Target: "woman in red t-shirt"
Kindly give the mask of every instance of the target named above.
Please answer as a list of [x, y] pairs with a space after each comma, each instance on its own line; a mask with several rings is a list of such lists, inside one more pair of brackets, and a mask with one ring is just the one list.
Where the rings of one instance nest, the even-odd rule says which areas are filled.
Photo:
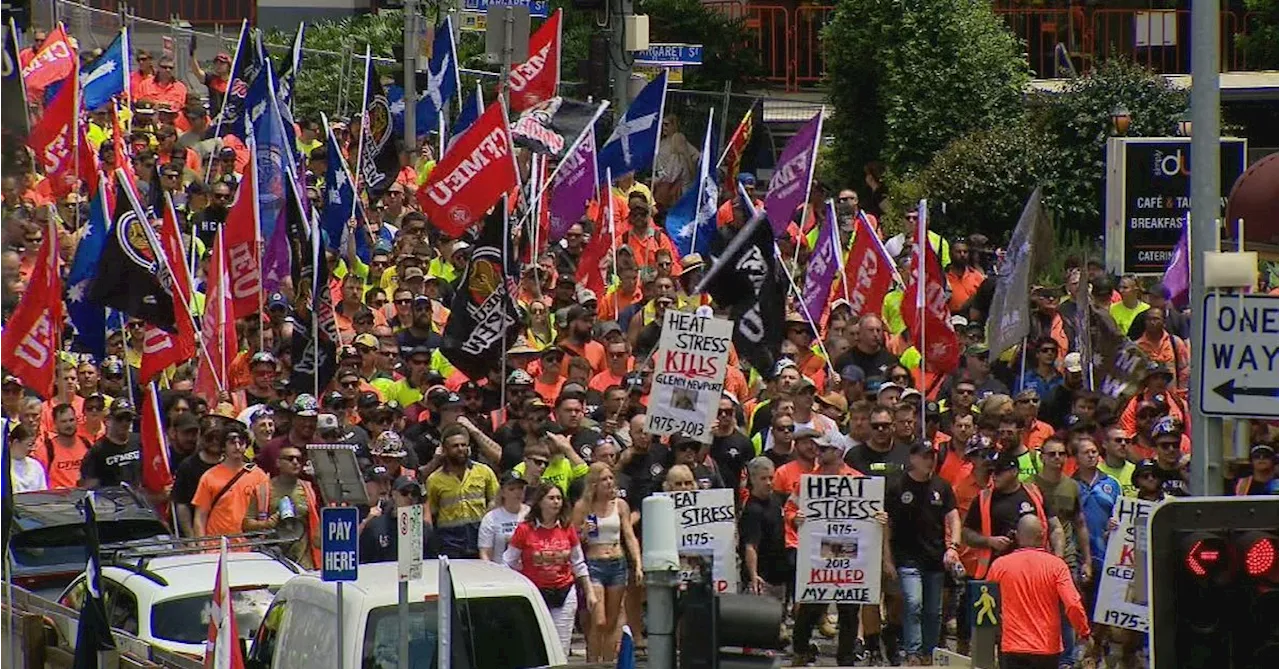
[[529, 578], [540, 591], [548, 606], [566, 656], [570, 655], [570, 641], [577, 605], [575, 581], [586, 595], [588, 610], [594, 610], [598, 604], [594, 593], [589, 586], [587, 565], [577, 532], [569, 523], [569, 509], [558, 486], [542, 482], [534, 491], [527, 519], [517, 527], [503, 555], [504, 563]]

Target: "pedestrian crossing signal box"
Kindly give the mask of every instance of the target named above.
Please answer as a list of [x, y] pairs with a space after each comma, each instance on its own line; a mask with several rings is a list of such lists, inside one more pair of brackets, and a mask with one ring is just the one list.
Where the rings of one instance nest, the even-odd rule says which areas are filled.
[[1280, 505], [1274, 497], [1206, 497], [1170, 500], [1158, 506], [1151, 516], [1149, 535], [1151, 544], [1148, 554], [1151, 665], [1152, 669], [1247, 669], [1280, 667], [1280, 599], [1277, 588], [1277, 546]]

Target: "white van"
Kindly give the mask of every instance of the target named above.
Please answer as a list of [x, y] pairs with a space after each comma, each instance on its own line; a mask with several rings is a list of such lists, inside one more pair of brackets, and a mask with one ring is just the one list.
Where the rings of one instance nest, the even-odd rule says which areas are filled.
[[[343, 648], [337, 649], [336, 583], [322, 581], [318, 573], [306, 573], [293, 577], [278, 591], [254, 638], [253, 650], [246, 664], [251, 669], [398, 669], [397, 566], [396, 562], [360, 564], [358, 580], [343, 584]], [[478, 560], [450, 560], [454, 586], [453, 665], [454, 669], [523, 669], [568, 663], [548, 609], [536, 587], [520, 573], [495, 563]], [[410, 633], [409, 654], [411, 669], [428, 669], [436, 665], [438, 573], [436, 560], [423, 560], [422, 578], [409, 582]], [[335, 662], [335, 653], [340, 653], [341, 663]]]

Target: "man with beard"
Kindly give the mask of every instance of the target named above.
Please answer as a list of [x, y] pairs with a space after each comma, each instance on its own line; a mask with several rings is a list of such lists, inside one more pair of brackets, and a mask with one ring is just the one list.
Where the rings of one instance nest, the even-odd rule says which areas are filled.
[[54, 433], [46, 436], [38, 442], [31, 454], [44, 467], [48, 477], [47, 483], [50, 489], [75, 488], [80, 481], [82, 463], [91, 448], [91, 443], [77, 434], [78, 428], [75, 409], [71, 404], [63, 403], [53, 407]]
[[874, 314], [865, 314], [859, 319], [858, 334], [852, 348], [835, 361], [834, 369], [842, 369], [851, 364], [859, 367], [863, 370], [865, 378], [886, 376], [887, 370], [898, 363], [898, 359], [884, 348], [884, 324], [880, 317]]
[[948, 308], [952, 314], [968, 315], [968, 304], [986, 278], [984, 273], [977, 267], [970, 263], [969, 243], [966, 239], [961, 238], [953, 241], [951, 245], [951, 263], [945, 274], [951, 293]]
[[499, 468], [506, 472], [522, 462], [526, 445], [537, 440], [538, 434], [536, 430], [537, 426], [547, 421], [550, 415], [551, 407], [539, 396], [533, 395], [524, 398], [520, 412], [508, 411], [508, 420], [499, 427], [494, 436], [495, 441], [500, 444], [502, 451]]
[[417, 295], [414, 299], [412, 307], [413, 320], [411, 324], [400, 332], [398, 338], [402, 356], [407, 358], [416, 350], [425, 348], [430, 352], [437, 350], [443, 342], [440, 336], [433, 330], [433, 311], [431, 298], [425, 295]]
[[466, 427], [457, 424], [444, 427], [441, 433], [443, 456], [442, 466], [428, 477], [426, 487], [427, 509], [434, 526], [440, 554], [455, 559], [479, 557], [478, 537], [481, 520], [497, 496], [499, 487], [496, 475], [488, 466], [471, 460], [471, 437]]
[[126, 399], [117, 399], [112, 405], [105, 435], [92, 448], [82, 461], [80, 475], [82, 488], [94, 488], [120, 485], [126, 482], [137, 487], [141, 481], [141, 447], [139, 435], [132, 431], [136, 413], [132, 405]]
[[318, 402], [314, 396], [304, 393], [295, 398], [293, 409], [293, 416], [287, 433], [268, 442], [256, 456], [255, 461], [259, 467], [270, 476], [274, 476], [279, 472], [276, 468], [280, 451], [286, 445], [293, 445], [301, 451], [305, 460], [307, 444], [314, 442], [319, 411]]
[[181, 461], [176, 467], [171, 497], [176, 506], [176, 518], [183, 537], [196, 537], [194, 526], [194, 511], [192, 503], [200, 479], [206, 472], [222, 460], [223, 448], [221, 425], [223, 421], [230, 420], [218, 415], [209, 415], [202, 419], [198, 451]]
[[905, 443], [895, 443], [893, 431], [894, 424], [892, 411], [888, 407], [877, 406], [871, 409], [870, 417], [871, 433], [868, 441], [849, 450], [845, 457], [846, 463], [857, 470], [873, 476], [895, 477], [903, 472], [909, 464], [908, 447]]
[[577, 384], [565, 384], [555, 404], [555, 420], [560, 427], [563, 435], [569, 438], [573, 446], [585, 461], [591, 462], [591, 449], [601, 438], [601, 432], [584, 425], [586, 390]]
[[193, 454], [197, 450], [200, 431], [199, 420], [192, 412], [185, 412], [176, 415], [169, 424], [166, 433], [169, 449], [169, 464], [175, 467]]
[[576, 304], [569, 307], [567, 313], [568, 330], [559, 342], [559, 347], [573, 356], [585, 358], [591, 365], [594, 375], [604, 371], [606, 367], [606, 353], [602, 344], [593, 340], [592, 335], [595, 313], [582, 306]]
[[572, 277], [576, 273], [576, 269], [585, 247], [584, 241], [586, 236], [590, 231], [591, 222], [585, 219], [582, 221], [571, 225], [564, 235], [564, 239], [556, 246], [555, 255], [556, 270], [559, 275]]

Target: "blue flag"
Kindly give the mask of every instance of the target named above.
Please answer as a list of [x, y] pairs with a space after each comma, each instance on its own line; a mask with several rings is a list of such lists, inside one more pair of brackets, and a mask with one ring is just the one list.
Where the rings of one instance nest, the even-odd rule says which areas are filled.
[[479, 82], [477, 82], [475, 90], [462, 102], [460, 114], [453, 124], [450, 129], [451, 133], [446, 148], [446, 152], [458, 138], [470, 128], [484, 111], [483, 94]]
[[107, 178], [100, 174], [99, 186], [89, 203], [89, 214], [85, 230], [77, 249], [66, 280], [66, 300], [68, 316], [76, 331], [73, 346], [73, 350], [91, 354], [99, 361], [105, 357], [106, 335], [106, 322], [105, 307], [88, 299], [90, 289], [95, 277], [110, 226], [110, 214], [107, 210], [106, 187]]
[[231, 133], [243, 139], [247, 137], [245, 111], [248, 106], [247, 89], [260, 73], [258, 53], [250, 43], [251, 32], [246, 19], [242, 24], [230, 74], [231, 80], [228, 86], [221, 110], [216, 115], [209, 131], [210, 137]]
[[647, 85], [633, 101], [625, 114], [618, 120], [611, 134], [598, 153], [598, 173], [603, 178], [608, 172], [616, 177], [645, 170], [652, 166], [656, 155], [665, 103], [668, 77], [665, 69], [661, 74]]
[[[335, 137], [329, 128], [327, 118], [322, 117], [322, 121], [326, 129], [328, 158], [324, 184], [323, 205], [319, 223], [326, 246], [330, 250], [340, 254], [348, 220], [357, 212], [355, 191], [351, 174]], [[363, 250], [368, 255], [368, 244], [364, 234], [358, 234], [356, 238], [357, 255]]]
[[706, 258], [717, 230], [716, 220], [718, 205], [719, 191], [712, 162], [712, 135], [714, 115], [714, 109], [710, 114], [702, 148], [698, 183], [696, 187], [691, 187], [669, 211], [665, 221], [665, 226], [681, 257], [697, 252]]
[[[296, 76], [301, 64], [302, 54], [302, 45], [305, 33], [305, 24], [300, 24], [289, 56], [284, 60], [275, 78], [275, 84], [277, 103], [285, 131], [295, 155], [295, 163], [303, 162], [309, 156], [302, 156], [297, 141], [292, 110], [292, 99]], [[264, 47], [261, 57], [264, 63], [270, 63], [270, 58]]]
[[121, 93], [126, 89], [129, 77], [129, 43], [127, 29], [123, 29], [97, 59], [82, 66], [80, 75], [82, 104], [86, 110], [93, 110], [109, 102], [112, 97]]
[[[258, 199], [259, 219], [262, 240], [271, 240], [277, 224], [284, 214], [286, 166], [290, 164], [296, 150], [284, 128], [276, 96], [272, 68], [267, 64], [258, 71], [244, 98], [246, 124], [251, 126], [256, 145], [252, 159], [256, 161], [258, 172]], [[283, 272], [288, 267], [279, 267]], [[283, 261], [287, 263], [287, 254]]]
[[[450, 17], [446, 17], [436, 30], [433, 42], [432, 56], [429, 62], [425, 86], [419, 91], [415, 107], [415, 136], [420, 137], [439, 131], [442, 112], [447, 118], [447, 106], [460, 89], [458, 62]], [[397, 131], [403, 133], [405, 105], [409, 103], [404, 98], [404, 88], [390, 85], [387, 89], [387, 100]]]

